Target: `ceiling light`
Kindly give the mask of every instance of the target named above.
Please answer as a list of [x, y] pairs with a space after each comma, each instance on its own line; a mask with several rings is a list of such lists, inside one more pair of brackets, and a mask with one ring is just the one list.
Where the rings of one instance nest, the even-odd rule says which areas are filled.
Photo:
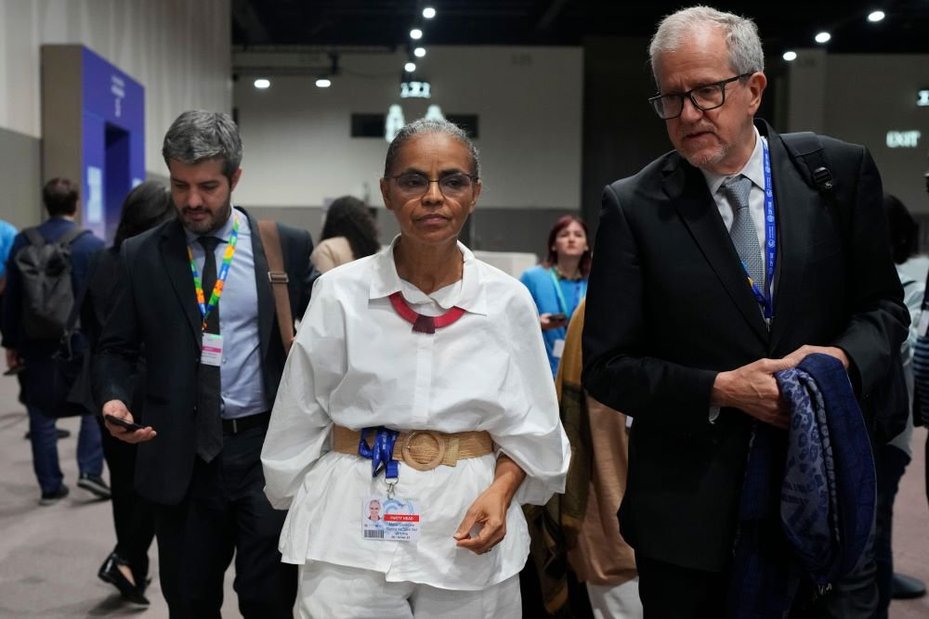
[[404, 70], [409, 73], [415, 72], [416, 68], [416, 64], [412, 62], [407, 62], [404, 66]]
[[798, 54], [794, 51], [790, 50], [783, 53], [782, 58], [786, 61], [790, 62], [796, 59]]
[[418, 47], [413, 50], [414, 55], [418, 58], [423, 58], [426, 54], [426, 49], [422, 47]]
[[877, 10], [872, 12], [867, 16], [867, 20], [872, 23], [881, 21], [885, 18], [885, 14], [883, 11]]
[[823, 31], [815, 34], [814, 40], [818, 43], [823, 44], [828, 42], [831, 38], [831, 34], [827, 32]]
[[331, 86], [331, 80], [327, 78], [320, 78], [315, 81], [315, 85], [319, 88], [327, 88]]
[[271, 84], [269, 79], [263, 78], [255, 79], [253, 86], [257, 89], [265, 89], [269, 88]]
[[435, 18], [436, 12], [435, 8], [431, 7], [425, 7], [422, 11], [423, 18], [430, 19]]
[[410, 38], [416, 40], [418, 40], [422, 38], [423, 34], [422, 30], [418, 28], [415, 28], [410, 31]]

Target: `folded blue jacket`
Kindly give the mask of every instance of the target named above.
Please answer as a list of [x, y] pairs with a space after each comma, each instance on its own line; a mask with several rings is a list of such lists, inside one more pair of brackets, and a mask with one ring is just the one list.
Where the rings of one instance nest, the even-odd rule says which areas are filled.
[[848, 573], [860, 561], [873, 527], [876, 491], [873, 457], [867, 429], [842, 363], [829, 355], [815, 354], [807, 356], [797, 367], [774, 374], [791, 417], [788, 432], [757, 422], [753, 430], [739, 512], [739, 524], [728, 605], [730, 617], [740, 619], [786, 617], [800, 582], [804, 580], [822, 589]]

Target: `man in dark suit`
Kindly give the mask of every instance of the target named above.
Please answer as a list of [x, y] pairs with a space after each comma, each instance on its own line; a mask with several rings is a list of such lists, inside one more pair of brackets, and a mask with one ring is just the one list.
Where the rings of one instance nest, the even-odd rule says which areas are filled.
[[794, 366], [812, 351], [832, 355], [845, 366], [858, 395], [864, 400], [885, 377], [892, 353], [905, 337], [908, 318], [887, 246], [880, 177], [865, 148], [822, 137], [835, 181], [847, 189], [833, 205], [807, 184], [780, 137], [766, 122], [753, 120], [766, 85], [760, 39], [753, 21], [705, 7], [693, 7], [664, 18], [650, 45], [652, 69], [660, 94], [650, 100], [676, 148], [634, 175], [606, 186], [589, 287], [584, 342], [584, 384], [592, 397], [633, 417], [627, 490], [619, 513], [622, 534], [635, 550], [646, 617], [724, 617], [730, 564], [751, 424], [758, 423], [785, 428], [788, 420], [773, 373]]
[[[60, 334], [37, 333], [29, 328], [28, 315], [31, 311], [23, 301], [27, 294], [28, 283], [16, 259], [18, 252], [31, 244], [25, 230], [14, 237], [7, 260], [8, 286], [3, 296], [2, 315], [2, 333], [8, 369], [18, 373], [21, 389], [20, 399], [25, 404], [29, 418], [29, 437], [31, 444], [34, 470], [41, 490], [40, 505], [52, 505], [68, 495], [70, 488], [64, 483], [59, 461], [57, 444], [56, 411], [48, 409], [55, 404], [48, 402], [49, 377], [53, 369], [53, 355], [58, 349]], [[81, 231], [75, 220], [80, 201], [77, 184], [65, 178], [52, 178], [43, 187], [42, 198], [49, 218], [34, 230], [49, 244], [73, 238], [69, 244], [72, 294], [76, 300], [86, 285], [91, 256], [103, 248], [103, 241], [87, 230]], [[103, 458], [100, 429], [93, 415], [82, 415], [77, 452], [79, 474], [78, 485], [100, 498], [109, 498], [110, 490], [102, 478]], [[75, 334], [75, 345], [84, 345], [83, 336]]]
[[[154, 503], [161, 583], [172, 617], [220, 617], [224, 574], [235, 553], [238, 606], [244, 617], [291, 617], [296, 589], [296, 570], [281, 563], [277, 545], [285, 513], [273, 510], [263, 492], [264, 480], [259, 456], [286, 355], [278, 329], [266, 255], [255, 219], [241, 209], [231, 207], [231, 194], [240, 177], [242, 149], [237, 128], [228, 114], [193, 111], [180, 114], [166, 134], [163, 149], [178, 217], [123, 243], [121, 275], [113, 308], [94, 355], [94, 390], [105, 414], [133, 422], [128, 406], [132, 393], [130, 377], [134, 359], [142, 354], [147, 366], [143, 428], [132, 431], [107, 421], [107, 428], [117, 438], [139, 444], [135, 477], [138, 493]], [[308, 302], [313, 271], [308, 260], [313, 247], [309, 233], [278, 225], [292, 313], [300, 317]]]

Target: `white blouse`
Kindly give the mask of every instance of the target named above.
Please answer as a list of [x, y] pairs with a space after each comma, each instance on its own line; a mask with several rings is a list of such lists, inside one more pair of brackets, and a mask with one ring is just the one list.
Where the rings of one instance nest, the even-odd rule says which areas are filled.
[[[529, 538], [520, 503], [544, 504], [555, 492], [563, 492], [571, 446], [561, 425], [552, 377], [538, 326], [537, 310], [527, 290], [517, 280], [478, 259], [459, 243], [464, 260], [462, 280], [429, 296], [400, 280], [392, 257], [395, 241], [385, 250], [329, 271], [318, 279], [284, 371], [262, 453], [267, 495], [275, 508], [290, 509], [279, 541], [284, 563], [320, 561], [382, 572], [388, 581], [411, 581], [445, 589], [480, 590], [518, 573], [528, 556]], [[494, 480], [496, 454], [460, 460], [457, 464], [420, 472], [401, 463], [396, 495], [417, 502], [423, 520], [418, 540], [407, 542], [364, 539], [362, 535], [362, 503], [367, 496], [387, 494], [383, 472], [372, 479], [370, 459], [330, 451], [330, 430], [333, 423], [356, 430], [380, 425], [403, 431], [426, 429], [447, 432], [489, 431], [498, 449], [517, 462], [527, 475], [507, 513], [507, 536], [484, 556], [457, 547], [452, 537], [470, 505]], [[467, 311], [459, 320], [431, 334], [413, 333], [411, 324], [396, 314], [387, 296], [399, 290], [415, 310], [427, 314], [457, 305]]]

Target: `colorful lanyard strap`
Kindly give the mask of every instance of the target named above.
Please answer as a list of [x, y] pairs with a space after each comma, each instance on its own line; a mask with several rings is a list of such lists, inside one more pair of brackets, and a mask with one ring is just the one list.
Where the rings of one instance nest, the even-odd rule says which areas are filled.
[[234, 214], [234, 221], [231, 235], [226, 248], [208, 304], [205, 299], [205, 295], [202, 285], [202, 280], [193, 257], [193, 253], [190, 244], [187, 248], [189, 260], [194, 282], [196, 297], [202, 320], [202, 329], [206, 329], [207, 318], [212, 310], [218, 305], [235, 251], [237, 244], [239, 225], [239, 217]]
[[407, 321], [413, 324], [413, 332], [429, 334], [434, 334], [436, 329], [450, 325], [459, 319], [466, 311], [458, 306], [453, 307], [440, 316], [428, 316], [420, 314], [411, 308], [399, 290], [389, 295], [390, 302], [397, 314]]
[[769, 324], [774, 314], [772, 294], [777, 242], [776, 231], [775, 208], [770, 158], [767, 142], [762, 138], [764, 178], [765, 183], [764, 192], [764, 208], [765, 218], [764, 222], [765, 240], [764, 249], [766, 272], [765, 288], [763, 293], [759, 288], [757, 283], [748, 278], [752, 291], [761, 307], [766, 320]]
[[[568, 311], [567, 304], [563, 294], [562, 288], [558, 277], [555, 271], [554, 267], [548, 269], [548, 272], [553, 284], [561, 312], [570, 318], [571, 312]], [[576, 299], [575, 308], [579, 303], [581, 298], [582, 298], [586, 295], [587, 283], [586, 279], [582, 279], [579, 286], [576, 289], [578, 293]]]

